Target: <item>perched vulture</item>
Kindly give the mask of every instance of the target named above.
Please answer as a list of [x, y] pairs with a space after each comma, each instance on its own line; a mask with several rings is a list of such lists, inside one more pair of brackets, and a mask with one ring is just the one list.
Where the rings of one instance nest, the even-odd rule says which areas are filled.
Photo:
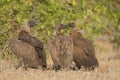
[[73, 59], [73, 44], [72, 39], [68, 36], [62, 35], [60, 31], [62, 30], [60, 29], [64, 29], [67, 27], [65, 25], [61, 24], [57, 24], [55, 27], [55, 36], [51, 39], [48, 41], [48, 48], [54, 64], [54, 68], [57, 70], [64, 69], [69, 69], [72, 61]]
[[73, 23], [68, 23], [67, 27], [68, 26], [72, 28], [70, 34], [71, 38], [73, 39], [74, 51], [73, 55], [73, 59], [76, 64], [76, 66], [80, 69], [82, 67], [86, 68], [84, 69], [95, 70], [93, 69], [97, 66], [99, 66], [99, 65], [98, 61], [95, 55], [95, 50], [93, 45], [91, 41], [87, 39], [85, 39], [82, 35], [76, 28], [75, 23], [71, 22]]
[[46, 56], [44, 49], [43, 43], [37, 38], [30, 35], [30, 27], [33, 27], [35, 25], [33, 21], [29, 21], [23, 25], [22, 26], [22, 30], [20, 31], [17, 39], [14, 39], [10, 40], [10, 45], [11, 49], [16, 56], [20, 58], [22, 58], [23, 62], [24, 62], [24, 66], [25, 68], [29, 67], [34, 68], [38, 68], [40, 65], [42, 68], [46, 68], [47, 67]]

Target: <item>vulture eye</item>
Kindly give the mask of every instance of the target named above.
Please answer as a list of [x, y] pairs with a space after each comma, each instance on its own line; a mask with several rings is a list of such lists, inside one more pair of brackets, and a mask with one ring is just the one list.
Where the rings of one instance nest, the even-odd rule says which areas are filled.
[[42, 50], [43, 50], [43, 48], [39, 48]]
[[40, 54], [39, 57], [40, 58], [41, 58]]

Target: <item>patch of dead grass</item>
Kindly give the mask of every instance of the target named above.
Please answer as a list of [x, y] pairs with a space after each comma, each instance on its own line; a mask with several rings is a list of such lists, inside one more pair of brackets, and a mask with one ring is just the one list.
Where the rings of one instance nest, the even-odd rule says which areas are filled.
[[[99, 63], [99, 67], [94, 70], [96, 71], [82, 71], [78, 70], [74, 71], [66, 71], [64, 70], [55, 72], [57, 71], [53, 70], [47, 70], [45, 71], [33, 69], [28, 69], [28, 71], [23, 70], [25, 69], [20, 68], [16, 70], [11, 64], [13, 63], [7, 60], [0, 60], [0, 80], [120, 80], [120, 59], [116, 59], [112, 58], [110, 60], [108, 59], [112, 56], [113, 57], [119, 54], [117, 53], [116, 53], [112, 50], [108, 50], [112, 48], [109, 47], [106, 51], [102, 52], [101, 52], [98, 50], [96, 50], [96, 55], [98, 59]], [[48, 64], [52, 67], [53, 62], [52, 61], [51, 59], [48, 59]], [[104, 46], [101, 42], [102, 46], [106, 47], [106, 45]], [[110, 46], [110, 45], [111, 44], [107, 45]]]

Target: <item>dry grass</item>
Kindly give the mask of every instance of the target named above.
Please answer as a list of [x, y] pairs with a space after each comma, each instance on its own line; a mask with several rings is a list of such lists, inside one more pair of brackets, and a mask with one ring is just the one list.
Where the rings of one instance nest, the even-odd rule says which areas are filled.
[[[95, 71], [79, 71], [81, 70], [73, 71], [64, 71], [66, 70], [55, 72], [57, 71], [51, 70], [45, 71], [32, 69], [28, 69], [28, 71], [26, 71], [22, 69], [21, 68], [16, 70], [12, 65], [12, 62], [5, 60], [0, 60], [0, 80], [120, 80], [120, 59], [114, 59], [113, 57], [117, 56], [115, 55], [120, 55], [120, 53], [114, 52], [111, 47], [111, 44], [104, 42], [100, 42], [98, 43], [102, 46], [100, 47], [105, 47], [106, 50], [102, 52], [98, 50], [96, 50], [97, 57], [99, 61], [100, 66], [98, 67], [100, 68], [96, 68]], [[52, 65], [52, 61], [50, 60], [48, 60], [49, 65]]]

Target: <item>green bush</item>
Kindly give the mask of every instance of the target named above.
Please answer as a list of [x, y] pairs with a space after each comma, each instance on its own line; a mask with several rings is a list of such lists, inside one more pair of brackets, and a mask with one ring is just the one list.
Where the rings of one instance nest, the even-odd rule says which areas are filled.
[[[0, 0], [0, 54], [2, 57], [6, 57], [11, 54], [9, 47], [9, 40], [14, 37], [16, 37], [18, 33], [20, 30], [20, 26], [23, 22], [28, 20], [32, 18], [34, 16], [36, 20], [37, 20], [39, 24], [35, 28], [38, 38], [40, 38], [45, 44], [49, 38], [53, 37], [54, 30], [54, 26], [58, 23], [62, 23], [67, 24], [67, 23], [72, 21], [76, 22], [77, 25], [79, 29], [84, 30], [88, 32], [88, 34], [83, 36], [92, 39], [99, 37], [97, 36], [102, 36], [107, 35], [110, 40], [111, 41], [115, 43], [120, 44], [120, 1], [118, 0], [26, 0]], [[69, 31], [68, 30], [66, 34], [68, 34]]]

